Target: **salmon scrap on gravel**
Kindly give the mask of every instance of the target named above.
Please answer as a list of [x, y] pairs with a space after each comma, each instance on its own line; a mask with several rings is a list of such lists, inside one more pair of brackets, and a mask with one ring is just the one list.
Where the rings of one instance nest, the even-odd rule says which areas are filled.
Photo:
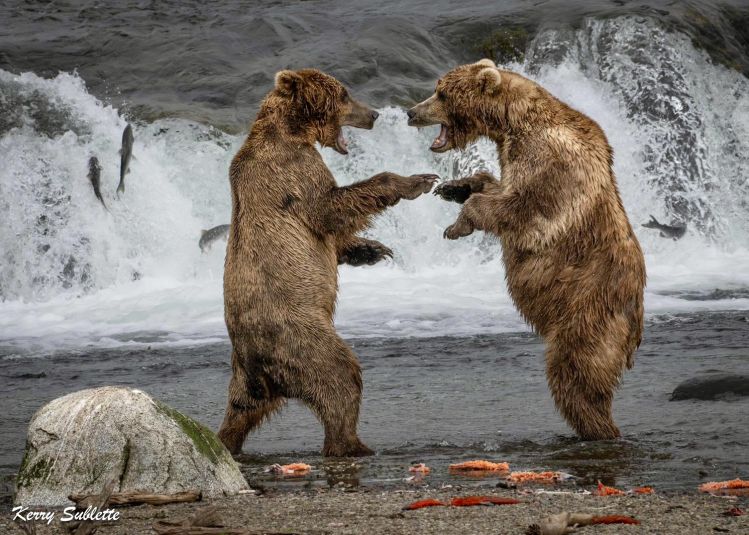
[[468, 496], [453, 498], [449, 504], [436, 499], [427, 499], [416, 501], [402, 508], [405, 511], [416, 510], [429, 507], [442, 506], [464, 507], [479, 506], [512, 505], [521, 503], [520, 501], [512, 498], [506, 498], [495, 496]]
[[703, 492], [723, 494], [731, 494], [742, 495], [749, 494], [749, 481], [738, 478], [737, 479], [720, 482], [708, 482], [700, 485], [699, 490]]
[[429, 474], [430, 472], [430, 468], [428, 467], [423, 463], [418, 463], [420, 464], [413, 465], [409, 468], [409, 472], [414, 473]]
[[511, 498], [507, 498], [492, 496], [469, 496], [465, 497], [459, 497], [455, 498], [451, 501], [451, 505], [457, 507], [483, 506], [500, 505], [512, 505], [521, 503], [519, 500]]
[[598, 486], [596, 491], [594, 491], [594, 495], [599, 496], [625, 495], [626, 493], [624, 491], [611, 487], [604, 485], [599, 481]]
[[448, 505], [436, 499], [424, 499], [412, 503], [404, 507], [403, 506], [403, 510], [415, 510], [428, 507], [441, 506], [445, 506]]
[[449, 471], [476, 471], [499, 472], [509, 472], [509, 464], [505, 462], [497, 463], [484, 460], [474, 460], [450, 465]]
[[622, 524], [637, 525], [641, 523], [638, 520], [632, 517], [621, 515], [594, 516], [590, 514], [563, 512], [562, 513], [551, 515], [540, 522], [529, 526], [524, 535], [560, 535], [575, 532], [577, 527], [595, 525]]
[[286, 465], [274, 464], [265, 471], [286, 476], [299, 476], [304, 475], [310, 472], [313, 467], [304, 463], [294, 463]]
[[565, 477], [564, 473], [552, 471], [538, 472], [526, 471], [528, 472], [513, 472], [508, 476], [507, 480], [515, 483], [534, 482], [555, 482], [563, 480]]

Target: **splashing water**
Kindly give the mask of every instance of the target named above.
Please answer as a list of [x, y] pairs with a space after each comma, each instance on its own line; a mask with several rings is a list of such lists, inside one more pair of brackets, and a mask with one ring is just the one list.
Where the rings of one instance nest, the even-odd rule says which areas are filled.
[[[118, 201], [113, 194], [119, 177], [118, 150], [125, 119], [114, 109], [88, 93], [83, 79], [66, 72], [48, 80], [31, 73], [16, 75], [0, 70], [0, 151], [5, 157], [0, 172], [0, 208], [6, 217], [0, 233], [0, 344], [6, 353], [44, 351], [66, 347], [209, 343], [225, 337], [222, 303], [223, 243], [202, 255], [197, 244], [202, 229], [229, 222], [230, 208], [227, 168], [244, 138], [180, 119], [160, 119], [148, 124], [134, 123], [135, 141], [125, 196]], [[523, 64], [513, 66], [601, 124], [615, 150], [615, 169], [624, 203], [644, 250], [649, 276], [645, 308], [648, 316], [704, 310], [749, 309], [749, 82], [740, 74], [713, 63], [682, 34], [669, 32], [648, 19], [624, 17], [587, 23], [577, 31], [542, 31], [534, 40]], [[505, 290], [498, 241], [480, 234], [453, 243], [442, 239], [442, 230], [453, 221], [460, 207], [429, 196], [401, 203], [378, 218], [368, 234], [395, 249], [394, 262], [365, 268], [342, 267], [337, 325], [344, 336], [414, 336], [459, 335], [525, 330]], [[342, 185], [388, 170], [403, 174], [435, 172], [452, 179], [484, 168], [499, 175], [495, 148], [484, 140], [462, 151], [439, 156], [427, 151], [433, 131], [408, 128], [403, 110], [385, 107], [373, 131], [350, 131], [350, 155], [345, 158], [324, 149], [324, 158]], [[675, 243], [639, 226], [651, 214], [662, 220], [679, 219], [690, 226], [686, 237]], [[110, 213], [97, 202], [86, 177], [86, 161], [95, 154], [102, 165], [102, 191]]]

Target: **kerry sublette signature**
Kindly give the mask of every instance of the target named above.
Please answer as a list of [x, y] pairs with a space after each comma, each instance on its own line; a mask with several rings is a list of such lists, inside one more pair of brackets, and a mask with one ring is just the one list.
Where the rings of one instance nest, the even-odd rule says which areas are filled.
[[[102, 509], [92, 506], [87, 507], [84, 511], [77, 510], [72, 506], [63, 509], [59, 522], [85, 521], [106, 522], [117, 521], [120, 517], [120, 512], [113, 509]], [[49, 526], [52, 522], [59, 511], [33, 511], [28, 507], [20, 506], [16, 506], [11, 510], [14, 514], [13, 520], [22, 522], [45, 521]]]

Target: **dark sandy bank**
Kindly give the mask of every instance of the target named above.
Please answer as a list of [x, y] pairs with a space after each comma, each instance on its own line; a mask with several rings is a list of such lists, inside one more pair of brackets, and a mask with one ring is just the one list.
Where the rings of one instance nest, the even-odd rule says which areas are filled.
[[[638, 518], [640, 525], [592, 526], [580, 529], [582, 533], [601, 534], [658, 534], [701, 535], [713, 533], [749, 534], [749, 516], [724, 516], [724, 512], [733, 507], [746, 508], [747, 498], [723, 498], [693, 493], [660, 494], [641, 496], [603, 497], [575, 494], [525, 494], [521, 491], [483, 491], [487, 494], [520, 499], [523, 503], [515, 505], [466, 507], [435, 507], [413, 511], [402, 511], [403, 506], [418, 499], [435, 498], [445, 501], [458, 496], [470, 495], [472, 491], [457, 487], [439, 490], [354, 490], [339, 487], [332, 489], [318, 489], [293, 492], [275, 491], [258, 496], [248, 495], [227, 498], [213, 502], [227, 527], [247, 529], [249, 533], [346, 534], [492, 534], [522, 534], [529, 525], [550, 514], [566, 511], [605, 515], [622, 514]], [[142, 506], [122, 509], [121, 520], [115, 524], [101, 526], [96, 534], [134, 535], [154, 533], [151, 526], [158, 520], [178, 521], [193, 514], [208, 503], [197, 503], [156, 507]], [[7, 513], [0, 520], [0, 533], [23, 533], [13, 525]], [[58, 522], [51, 532], [41, 528], [38, 533], [65, 533]]]

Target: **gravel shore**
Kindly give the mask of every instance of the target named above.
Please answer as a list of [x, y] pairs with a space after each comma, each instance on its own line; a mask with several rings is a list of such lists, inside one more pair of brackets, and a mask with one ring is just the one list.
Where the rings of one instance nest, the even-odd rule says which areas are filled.
[[[431, 498], [447, 501], [457, 496], [471, 495], [477, 490], [444, 489], [390, 490], [333, 488], [298, 491], [272, 491], [259, 496], [243, 495], [213, 501], [226, 527], [247, 529], [252, 533], [332, 534], [449, 534], [474, 535], [523, 534], [529, 525], [548, 515], [565, 511], [605, 515], [620, 514], [632, 516], [641, 522], [639, 526], [627, 525], [593, 526], [582, 528], [582, 533], [601, 534], [661, 534], [702, 535], [716, 533], [749, 534], [749, 516], [724, 516], [724, 512], [733, 507], [747, 508], [747, 498], [724, 498], [695, 494], [660, 494], [637, 496], [602, 497], [574, 494], [537, 494], [506, 490], [482, 490], [480, 494], [517, 498], [523, 502], [517, 505], [462, 507], [434, 507], [413, 511], [402, 511], [403, 506], [420, 499]], [[121, 519], [115, 524], [101, 525], [96, 533], [100, 535], [120, 535], [153, 534], [152, 525], [159, 520], [180, 521], [206, 506], [209, 502], [156, 507], [142, 506], [121, 509]], [[24, 533], [11, 522], [11, 516], [5, 513], [0, 520], [0, 533]], [[40, 528], [37, 533], [67, 533], [56, 520], [51, 527]]]

